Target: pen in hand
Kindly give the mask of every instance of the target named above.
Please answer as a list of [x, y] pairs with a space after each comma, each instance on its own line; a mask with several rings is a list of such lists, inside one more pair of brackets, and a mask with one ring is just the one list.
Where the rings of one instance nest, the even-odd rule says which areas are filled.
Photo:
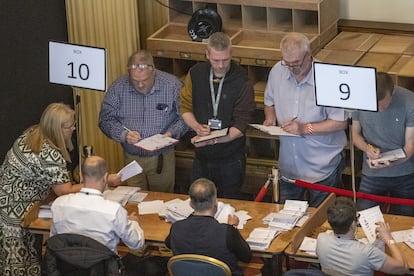
[[294, 117], [288, 121], [281, 125], [283, 126], [280, 127], [284, 128], [285, 127], [290, 123], [296, 120], [297, 118], [297, 116]]
[[123, 125], [122, 126], [123, 128], [129, 132], [132, 132], [130, 129]]

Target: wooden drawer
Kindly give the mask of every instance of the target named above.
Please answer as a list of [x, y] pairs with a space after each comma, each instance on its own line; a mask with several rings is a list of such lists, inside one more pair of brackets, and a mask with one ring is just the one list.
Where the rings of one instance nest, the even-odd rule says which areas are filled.
[[[198, 42], [192, 41], [187, 32], [187, 24], [170, 23], [165, 25], [147, 39], [147, 48], [154, 56], [184, 59], [195, 60], [205, 60], [206, 42]], [[222, 30], [232, 37], [237, 31], [224, 29]]]
[[318, 60], [322, 62], [337, 64], [354, 65], [361, 59], [365, 52], [361, 51], [349, 50], [341, 50], [327, 49], [323, 49], [317, 53], [315, 57]]
[[383, 35], [380, 40], [376, 42], [374, 46], [368, 51], [372, 52], [379, 53], [384, 53], [413, 55], [414, 51], [414, 36], [392, 35]]
[[369, 52], [364, 55], [356, 65], [361, 66], [365, 66], [376, 67], [377, 71], [381, 71], [386, 72], [397, 62], [401, 55], [395, 54], [379, 53], [375, 53]]
[[383, 35], [379, 34], [368, 33], [350, 32], [341, 32], [330, 42], [324, 47], [325, 49], [336, 50], [353, 50], [366, 52], [378, 41], [380, 40]]
[[[232, 37], [233, 51], [233, 56], [242, 60], [245, 59], [255, 59], [255, 64], [253, 65], [268, 66], [274, 64], [281, 59], [280, 42], [285, 33], [281, 32], [271, 32], [247, 30], [241, 30]], [[316, 52], [319, 46], [318, 37], [317, 35], [308, 35], [311, 45], [312, 52]]]
[[411, 90], [412, 91], [414, 91], [414, 57], [412, 56], [404, 56], [398, 61], [402, 63], [401, 67], [397, 73], [396, 79], [396, 83], [400, 86], [404, 87]]

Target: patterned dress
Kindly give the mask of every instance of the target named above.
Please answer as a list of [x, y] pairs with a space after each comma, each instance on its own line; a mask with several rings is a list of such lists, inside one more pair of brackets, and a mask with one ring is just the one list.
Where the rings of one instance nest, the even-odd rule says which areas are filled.
[[8, 152], [3, 163], [0, 168], [0, 275], [6, 276], [11, 275], [40, 275], [41, 272], [38, 252], [34, 245], [35, 241], [34, 235], [20, 226], [24, 216], [25, 212], [29, 210], [33, 205], [37, 201], [46, 199], [51, 189], [51, 185], [59, 183], [65, 183], [69, 181], [69, 176], [66, 166], [66, 162], [60, 152], [46, 143], [42, 147], [40, 154], [33, 153], [25, 144], [27, 134], [23, 134], [15, 141], [13, 146]]

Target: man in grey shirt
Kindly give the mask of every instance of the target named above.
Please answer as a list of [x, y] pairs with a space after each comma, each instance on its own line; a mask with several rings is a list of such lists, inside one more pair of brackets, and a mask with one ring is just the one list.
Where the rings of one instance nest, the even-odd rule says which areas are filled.
[[[377, 195], [390, 195], [394, 197], [401, 198], [414, 199], [414, 93], [402, 87], [394, 86], [392, 79], [387, 73], [381, 72], [377, 72], [377, 93], [379, 112], [360, 111], [354, 112], [352, 130], [355, 146], [359, 148], [364, 154], [362, 176], [359, 191]], [[407, 158], [391, 161], [378, 162], [374, 160], [380, 158], [382, 153], [397, 149], [403, 149]], [[414, 206], [392, 205], [390, 209], [390, 213], [409, 216], [414, 216]], [[377, 202], [363, 199], [357, 201], [357, 206], [359, 210], [367, 209], [378, 204]]]

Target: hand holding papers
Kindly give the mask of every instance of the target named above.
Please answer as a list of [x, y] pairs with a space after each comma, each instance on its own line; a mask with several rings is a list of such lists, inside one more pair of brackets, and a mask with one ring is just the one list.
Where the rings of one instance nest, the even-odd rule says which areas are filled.
[[398, 148], [400, 149], [397, 149], [381, 153], [381, 157], [378, 159], [373, 159], [372, 162], [379, 163], [383, 163], [386, 161], [392, 162], [397, 160], [399, 159], [406, 158], [406, 155], [402, 148]]
[[358, 212], [359, 216], [359, 222], [368, 240], [371, 244], [375, 241], [377, 237], [375, 228], [377, 227], [375, 223], [380, 221], [384, 222], [384, 219], [381, 211], [379, 206], [378, 205], [371, 208], [366, 209]]
[[127, 165], [118, 172], [118, 175], [121, 175], [121, 181], [124, 181], [142, 172], [142, 169], [138, 163], [134, 160]]
[[223, 137], [221, 136], [226, 136], [228, 133], [228, 128], [224, 128], [224, 129], [212, 131], [211, 132], [209, 135], [203, 136], [199, 136], [195, 137], [195, 138], [194, 142], [197, 143], [209, 140], [216, 138]]
[[298, 136], [300, 135], [293, 134], [285, 131], [279, 126], [266, 126], [258, 124], [251, 124], [249, 125], [257, 129], [270, 135], [279, 136]]
[[178, 143], [178, 140], [171, 137], [165, 136], [161, 134], [157, 134], [152, 136], [141, 140], [137, 143], [134, 144], [134, 145], [147, 151], [155, 151], [168, 146]]

